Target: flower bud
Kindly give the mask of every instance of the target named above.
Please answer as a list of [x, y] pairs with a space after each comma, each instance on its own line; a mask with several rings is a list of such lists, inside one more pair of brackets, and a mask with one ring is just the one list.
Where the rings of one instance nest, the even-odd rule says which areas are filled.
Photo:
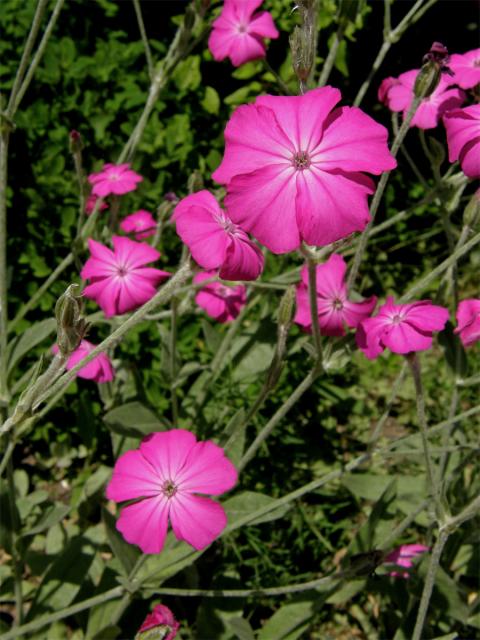
[[80, 152], [84, 147], [81, 135], [77, 130], [71, 130], [69, 135], [70, 151], [73, 154]]
[[441, 68], [435, 61], [431, 60], [423, 64], [416, 78], [414, 88], [414, 93], [415, 97], [423, 99], [427, 98], [432, 95], [439, 83], [441, 78]]
[[188, 190], [190, 194], [202, 190], [204, 186], [203, 178], [201, 174], [197, 169], [189, 176], [187, 183]]
[[480, 219], [480, 189], [473, 194], [464, 211], [463, 220], [465, 226], [474, 227]]
[[279, 327], [286, 328], [288, 329], [290, 326], [293, 318], [293, 314], [295, 298], [296, 289], [294, 285], [290, 285], [286, 290], [280, 301], [278, 315], [278, 323]]
[[177, 203], [179, 199], [177, 195], [173, 192], [167, 192], [164, 196], [164, 200], [169, 201], [167, 202]]
[[55, 306], [55, 313], [57, 324], [57, 344], [62, 355], [68, 355], [77, 347], [87, 330], [87, 325], [81, 315], [83, 304], [81, 295], [77, 294], [76, 290], [80, 288], [78, 284], [71, 284], [58, 300]]
[[135, 637], [135, 640], [173, 640], [177, 634], [180, 625], [175, 619], [170, 609], [164, 605], [159, 604], [154, 607], [152, 613], [149, 614], [143, 623]]
[[446, 153], [444, 145], [434, 138], [430, 136], [429, 144], [432, 161], [436, 166], [440, 167], [444, 162], [446, 157]]
[[349, 22], [355, 23], [357, 16], [361, 9], [364, 4], [364, 0], [341, 0], [340, 2], [338, 16], [338, 21], [343, 27], [347, 26]]

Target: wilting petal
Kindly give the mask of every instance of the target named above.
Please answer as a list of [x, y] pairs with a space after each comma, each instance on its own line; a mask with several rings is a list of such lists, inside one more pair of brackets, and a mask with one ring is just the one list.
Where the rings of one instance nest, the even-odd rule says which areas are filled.
[[222, 506], [211, 499], [178, 493], [171, 502], [170, 513], [170, 519], [174, 533], [179, 540], [184, 540], [198, 550], [202, 550], [209, 545], [220, 535], [227, 523], [227, 517]]

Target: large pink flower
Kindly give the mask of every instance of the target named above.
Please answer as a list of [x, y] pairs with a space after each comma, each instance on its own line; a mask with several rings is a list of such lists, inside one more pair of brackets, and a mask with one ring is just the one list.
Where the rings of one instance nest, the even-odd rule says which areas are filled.
[[214, 196], [207, 191], [203, 190], [186, 197], [176, 206], [173, 217], [176, 223], [177, 233], [189, 248], [193, 257], [199, 265], [206, 269], [220, 269], [220, 278], [228, 280], [254, 280], [259, 276], [263, 269], [264, 260], [263, 255], [259, 248], [253, 243], [242, 229], [231, 221], [226, 212], [222, 210]]
[[448, 66], [455, 74], [451, 81], [451, 83], [457, 84], [464, 89], [469, 89], [474, 87], [480, 83], [480, 48], [461, 54], [455, 54], [451, 55], [448, 62]]
[[153, 610], [146, 618], [142, 624], [135, 639], [136, 640], [147, 640], [147, 634], [142, 633], [152, 629], [158, 628], [155, 630], [159, 633], [155, 636], [150, 635], [150, 638], [156, 637], [161, 638], [164, 640], [172, 640], [176, 637], [180, 624], [175, 618], [172, 612], [167, 606], [160, 604], [154, 606]]
[[221, 14], [213, 23], [213, 27], [208, 42], [208, 46], [215, 60], [220, 61], [229, 57], [233, 65], [238, 67], [248, 61], [264, 57], [266, 52], [264, 38], [278, 38], [279, 33], [270, 14], [265, 11], [253, 13], [261, 5], [263, 0], [225, 0]]
[[[377, 298], [374, 296], [360, 303], [355, 303], [348, 300], [348, 294], [345, 282], [346, 264], [342, 256], [333, 253], [325, 264], [316, 266], [317, 281], [317, 300], [319, 324], [322, 334], [330, 336], [345, 336], [345, 326], [356, 328], [360, 322], [371, 314], [376, 304]], [[301, 272], [302, 282], [297, 285], [296, 297], [297, 307], [294, 321], [310, 331], [312, 327], [308, 287], [308, 268], [304, 266]]]
[[130, 164], [126, 163], [118, 165], [107, 163], [100, 172], [88, 175], [88, 181], [93, 185], [92, 194], [101, 197], [105, 197], [111, 194], [120, 195], [127, 193], [136, 189], [137, 183], [143, 180], [141, 176], [130, 169]]
[[473, 178], [480, 177], [480, 104], [476, 104], [465, 108], [454, 110], [449, 112], [444, 116], [443, 121], [446, 128], [450, 162], [459, 161], [463, 171], [467, 176]]
[[[81, 378], [92, 380], [97, 383], [104, 383], [112, 381], [115, 375], [110, 359], [105, 353], [101, 353], [78, 371], [76, 375]], [[71, 370], [76, 365], [94, 349], [95, 345], [84, 339], [82, 339], [78, 347], [73, 352], [69, 358], [66, 365], [67, 370]], [[52, 348], [53, 353], [57, 354], [60, 351], [56, 343]]]
[[[196, 295], [195, 301], [209, 316], [222, 323], [229, 322], [237, 317], [246, 303], [246, 289], [244, 285], [228, 286], [218, 282], [210, 282], [200, 289]], [[211, 271], [201, 272], [195, 275], [193, 282], [197, 284], [216, 276], [217, 272], [213, 270]]]
[[139, 243], [124, 237], [113, 236], [114, 251], [90, 238], [88, 242], [91, 256], [85, 264], [81, 272], [82, 279], [89, 279], [92, 283], [85, 287], [83, 292], [86, 297], [95, 300], [103, 310], [106, 317], [122, 314], [141, 306], [155, 295], [156, 291], [155, 287], [171, 275], [156, 268], [148, 268], [143, 265], [157, 260], [160, 256], [158, 251], [146, 243]]
[[310, 245], [324, 246], [365, 228], [370, 218], [366, 196], [374, 191], [373, 182], [360, 171], [378, 174], [397, 166], [387, 147], [388, 131], [356, 107], [333, 108], [341, 98], [340, 90], [330, 87], [324, 87], [307, 92], [304, 96], [277, 97], [268, 95], [257, 98], [254, 104], [240, 106], [233, 114], [225, 130], [226, 149], [223, 161], [213, 175], [214, 180], [227, 185], [226, 205], [231, 219], [253, 235], [274, 253], [285, 253], [298, 248], [303, 239]]
[[[429, 547], [421, 544], [405, 544], [407, 545], [402, 545], [395, 549], [385, 557], [384, 562], [386, 564], [393, 564], [410, 569], [413, 567], [413, 559], [419, 555], [429, 551]], [[393, 577], [398, 577], [409, 578], [409, 574], [408, 571], [402, 572], [392, 571], [388, 574]]]
[[[462, 90], [455, 88], [450, 88], [452, 81], [447, 76], [442, 76], [438, 86], [430, 96], [422, 101], [413, 118], [410, 126], [416, 126], [422, 129], [427, 129], [436, 127], [440, 118], [446, 111], [461, 106], [465, 99], [465, 95]], [[403, 112], [405, 118], [414, 97], [414, 86], [419, 70], [412, 70], [401, 74], [396, 81], [392, 83], [393, 78], [387, 78], [389, 85], [384, 86], [383, 101], [392, 112]], [[382, 88], [383, 82], [379, 91], [380, 97]]]
[[365, 319], [359, 324], [356, 336], [357, 345], [369, 359], [374, 359], [380, 355], [386, 347], [395, 353], [402, 354], [430, 349], [432, 342], [432, 332], [443, 330], [449, 317], [448, 309], [430, 304], [429, 300], [405, 304], [395, 305], [393, 297], [388, 297], [386, 303], [380, 307], [378, 314], [374, 317]]
[[456, 313], [457, 327], [454, 332], [459, 335], [462, 342], [465, 347], [471, 346], [480, 340], [480, 299], [467, 299], [460, 302]]
[[127, 233], [133, 233], [137, 240], [142, 240], [154, 235], [155, 235], [156, 226], [156, 222], [151, 213], [145, 210], [138, 210], [123, 219], [120, 225], [120, 228]]
[[163, 548], [170, 519], [175, 536], [199, 550], [211, 544], [225, 528], [227, 520], [223, 507], [215, 501], [197, 494], [219, 495], [231, 489], [237, 483], [237, 472], [232, 463], [225, 457], [223, 449], [210, 441], [198, 442], [194, 434], [181, 428], [152, 434], [143, 440], [139, 449], [126, 452], [116, 462], [111, 480], [106, 489], [106, 498], [119, 502], [137, 500], [123, 508], [116, 527], [128, 542], [139, 546], [144, 553], [159, 553]]

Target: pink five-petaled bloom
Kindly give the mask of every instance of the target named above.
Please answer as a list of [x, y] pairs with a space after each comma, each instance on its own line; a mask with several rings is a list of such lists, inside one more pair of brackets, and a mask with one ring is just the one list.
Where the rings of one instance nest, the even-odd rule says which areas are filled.
[[137, 633], [135, 640], [142, 640], [148, 636], [144, 632], [154, 629], [163, 632], [163, 635], [159, 635], [154, 637], [160, 637], [164, 640], [173, 640], [176, 636], [180, 625], [178, 621], [176, 621], [172, 612], [167, 606], [160, 604], [154, 606], [153, 611], [149, 614], [147, 616]]
[[480, 299], [468, 299], [460, 302], [456, 313], [457, 327], [453, 333], [459, 334], [462, 342], [465, 347], [471, 346], [480, 340]]
[[474, 87], [480, 83], [480, 48], [461, 54], [455, 54], [451, 55], [448, 62], [448, 66], [455, 74], [450, 83], [458, 84], [462, 89], [469, 89]]
[[379, 310], [376, 316], [364, 320], [359, 324], [356, 336], [356, 342], [359, 347], [369, 359], [375, 359], [387, 348], [398, 354], [403, 354], [430, 349], [432, 342], [432, 332], [443, 330], [449, 317], [448, 309], [431, 304], [428, 300], [396, 305], [392, 296], [388, 297], [386, 302]]
[[[198, 305], [211, 317], [222, 323], [229, 322], [236, 318], [246, 303], [246, 289], [244, 285], [228, 286], [218, 282], [210, 282], [200, 289], [196, 295], [195, 300]], [[216, 271], [212, 270], [213, 271], [201, 272], [195, 275], [193, 282], [197, 284], [214, 277], [218, 275]]]
[[126, 163], [118, 165], [107, 163], [100, 172], [88, 175], [88, 181], [93, 185], [92, 190], [92, 194], [101, 197], [105, 197], [111, 194], [120, 195], [130, 192], [136, 189], [137, 183], [143, 180], [141, 176], [130, 169], [130, 164]]
[[[346, 264], [342, 256], [333, 253], [325, 264], [316, 266], [317, 303], [319, 323], [322, 334], [330, 336], [345, 336], [345, 325], [355, 329], [361, 321], [371, 315], [378, 299], [374, 296], [360, 303], [355, 303], [348, 300], [348, 294], [345, 282]], [[311, 332], [312, 326], [308, 287], [308, 270], [305, 265], [301, 271], [302, 282], [297, 285], [296, 296], [297, 308], [294, 321]]]
[[[436, 127], [440, 118], [446, 111], [461, 106], [466, 98], [463, 91], [457, 88], [449, 88], [452, 83], [451, 78], [442, 75], [439, 84], [430, 96], [421, 102], [409, 126], [416, 126], [421, 129], [427, 129]], [[379, 91], [379, 98], [383, 97], [383, 102], [392, 112], [403, 112], [405, 118], [409, 110], [414, 97], [414, 86], [419, 70], [411, 70], [400, 75], [397, 79], [387, 78], [387, 85], [381, 84]]]
[[[85, 208], [85, 212], [87, 216], [92, 214], [95, 208], [96, 204], [99, 199], [98, 197], [92, 194], [90, 194], [87, 199], [86, 201]], [[106, 209], [108, 209], [108, 204], [104, 202], [102, 202], [99, 207], [100, 212]]]
[[112, 478], [106, 489], [106, 498], [119, 502], [136, 500], [135, 503], [124, 506], [116, 526], [128, 542], [139, 546], [144, 553], [152, 554], [159, 553], [163, 548], [170, 519], [175, 536], [200, 550], [211, 544], [225, 528], [227, 519], [224, 509], [219, 503], [196, 494], [219, 495], [231, 489], [237, 483], [237, 472], [233, 464], [225, 457], [223, 449], [210, 441], [198, 442], [194, 434], [182, 429], [174, 429], [169, 431], [154, 433], [146, 437], [142, 442], [139, 449], [128, 451], [119, 458], [115, 465]]
[[89, 279], [91, 283], [85, 287], [83, 292], [86, 297], [95, 300], [103, 310], [106, 317], [123, 314], [142, 305], [153, 297], [156, 292], [155, 287], [171, 275], [167, 272], [154, 268], [150, 268], [143, 266], [158, 259], [161, 253], [146, 243], [139, 243], [124, 237], [112, 236], [114, 251], [90, 238], [88, 242], [91, 256], [85, 264], [81, 272], [82, 279]]
[[182, 199], [176, 207], [172, 218], [176, 223], [177, 233], [189, 248], [195, 261], [205, 269], [220, 269], [219, 275], [223, 280], [255, 280], [263, 270], [264, 260], [262, 252], [249, 238], [245, 231], [231, 221], [226, 211], [222, 210], [214, 196], [205, 189]]
[[366, 196], [375, 190], [372, 180], [360, 172], [365, 171], [376, 174], [395, 168], [396, 162], [387, 147], [388, 131], [359, 109], [344, 107], [331, 111], [341, 98], [340, 90], [328, 86], [310, 91], [302, 96], [260, 96], [253, 104], [243, 105], [235, 110], [225, 130], [226, 149], [222, 163], [213, 174], [215, 181], [227, 185], [226, 205], [231, 219], [276, 254], [297, 250], [302, 240], [311, 245], [324, 246], [365, 228], [370, 218]]
[[[384, 558], [384, 563], [389, 564], [393, 564], [410, 569], [413, 565], [412, 560], [417, 556], [430, 550], [429, 547], [421, 544], [405, 544], [407, 545], [402, 545], [395, 549]], [[388, 574], [393, 577], [398, 577], [409, 578], [409, 574], [407, 571], [401, 572], [393, 571]]]
[[120, 228], [127, 233], [133, 233], [137, 240], [142, 240], [154, 235], [155, 235], [156, 223], [151, 213], [145, 210], [139, 210], [123, 219], [120, 225]]
[[[105, 353], [101, 353], [78, 371], [76, 375], [81, 378], [92, 380], [97, 383], [104, 383], [112, 381], [115, 375], [110, 359]], [[66, 365], [67, 370], [71, 370], [76, 365], [95, 348], [95, 345], [84, 339], [82, 339], [79, 345], [70, 356]], [[56, 344], [52, 348], [53, 353], [56, 354], [60, 351]]]
[[208, 42], [208, 46], [215, 60], [220, 61], [229, 57], [233, 65], [237, 67], [245, 63], [265, 56], [266, 48], [263, 39], [268, 38], [273, 39], [278, 38], [279, 33], [270, 14], [265, 11], [253, 13], [261, 5], [263, 0], [225, 0], [221, 15], [213, 22], [213, 26]]
[[476, 104], [465, 108], [454, 110], [446, 113], [443, 119], [446, 130], [450, 162], [459, 161], [463, 171], [468, 177], [473, 178], [480, 177], [480, 104]]

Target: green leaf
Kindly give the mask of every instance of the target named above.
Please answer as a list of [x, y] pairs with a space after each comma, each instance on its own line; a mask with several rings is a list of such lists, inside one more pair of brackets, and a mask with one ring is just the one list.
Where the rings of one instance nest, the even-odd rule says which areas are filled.
[[21, 359], [26, 354], [55, 331], [56, 325], [55, 319], [51, 318], [39, 322], [30, 327], [19, 336], [9, 343], [8, 348], [8, 371], [10, 372]]
[[[276, 501], [274, 498], [258, 492], [245, 491], [230, 498], [222, 503], [227, 513], [229, 525], [258, 509], [268, 506]], [[283, 517], [290, 509], [292, 505], [282, 505], [266, 514], [248, 523], [248, 525], [255, 525], [270, 522]]]
[[200, 103], [205, 110], [209, 113], [213, 115], [218, 115], [220, 107], [220, 98], [217, 92], [213, 87], [207, 86], [205, 90], [204, 98]]
[[179, 90], [184, 92], [189, 90], [194, 91], [201, 85], [200, 59], [199, 55], [194, 56], [190, 56], [178, 64], [172, 76], [174, 82]]
[[116, 528], [116, 519], [104, 508], [102, 508], [102, 519], [104, 523], [109, 544], [114, 554], [118, 559], [125, 570], [124, 575], [128, 576], [135, 565], [141, 552], [133, 545], [127, 543], [123, 537]]
[[308, 626], [314, 612], [312, 600], [303, 601], [286, 604], [276, 611], [274, 615], [267, 621], [260, 631], [257, 637], [258, 640], [295, 640], [302, 637]]
[[211, 323], [206, 320], [205, 318], [201, 318], [201, 324], [205, 339], [208, 347], [213, 354], [215, 354], [219, 347], [222, 341], [222, 337], [220, 333], [213, 327]]
[[62, 520], [69, 513], [70, 509], [69, 505], [56, 504], [43, 513], [36, 525], [25, 530], [22, 534], [24, 537], [37, 534], [49, 529]]
[[122, 435], [135, 437], [143, 437], [151, 433], [165, 430], [165, 427], [160, 422], [158, 417], [148, 408], [139, 402], [135, 401], [120, 406], [106, 413], [103, 419], [111, 431]]
[[149, 555], [136, 576], [142, 582], [147, 581], [148, 585], [154, 588], [160, 584], [197, 560], [203, 553], [194, 551], [190, 546], [183, 542], [177, 540], [172, 533], [169, 533], [162, 553], [157, 555]]
[[234, 617], [225, 621], [227, 625], [234, 633], [235, 637], [239, 640], [255, 640], [254, 632], [249, 622], [244, 618], [238, 617]]
[[438, 338], [439, 344], [443, 347], [447, 364], [453, 373], [459, 378], [463, 378], [467, 376], [468, 368], [466, 352], [459, 338], [459, 336], [454, 333], [454, 329], [452, 323], [448, 321], [443, 331], [439, 333]]
[[233, 416], [225, 428], [221, 446], [224, 448], [225, 454], [235, 466], [237, 466], [244, 452], [246, 436], [245, 410], [241, 407]]

